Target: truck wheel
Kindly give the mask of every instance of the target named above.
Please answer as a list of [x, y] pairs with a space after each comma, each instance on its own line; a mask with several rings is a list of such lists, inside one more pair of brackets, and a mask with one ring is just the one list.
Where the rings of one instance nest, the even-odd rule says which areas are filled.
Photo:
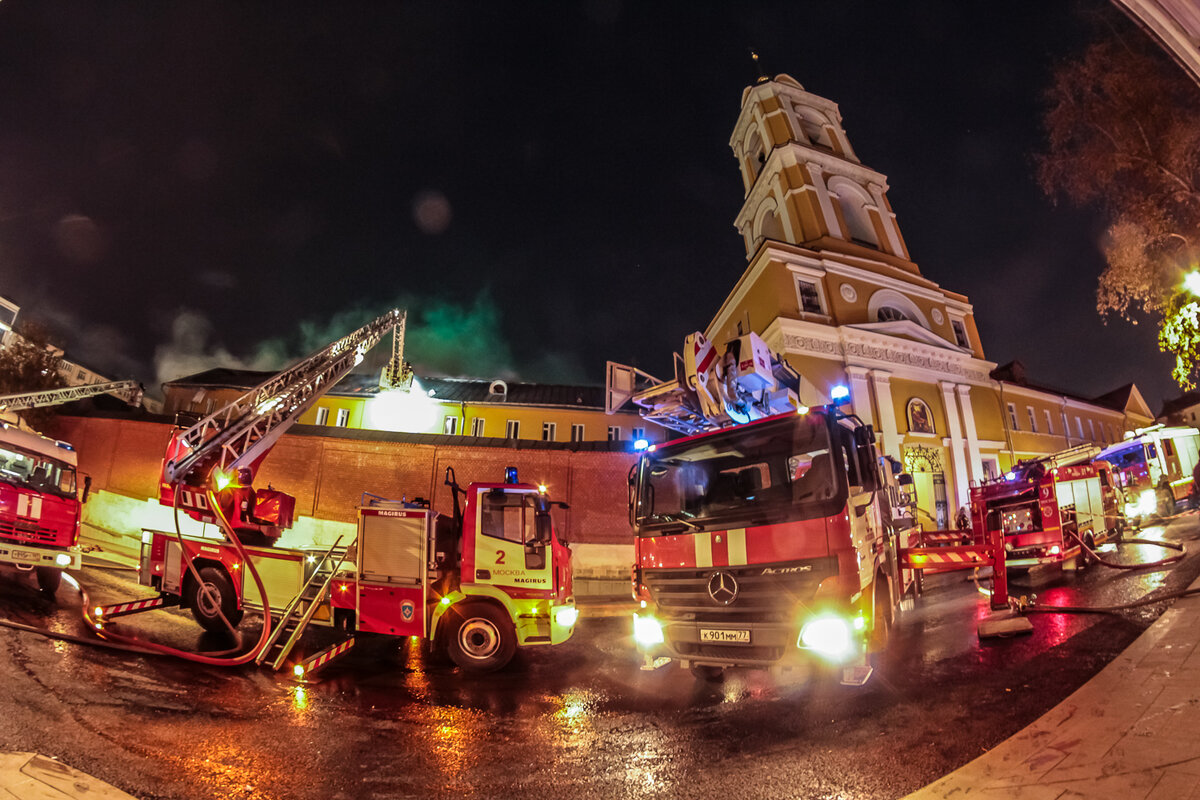
[[51, 596], [55, 595], [60, 585], [62, 577], [62, 570], [55, 567], [36, 567], [36, 574], [37, 582], [41, 591]]
[[206, 630], [212, 632], [226, 632], [227, 628], [221, 616], [228, 620], [230, 626], [237, 628], [245, 612], [237, 606], [237, 597], [232, 583], [224, 571], [216, 567], [204, 567], [199, 570], [200, 584], [193, 580], [189, 582], [189, 594], [186, 601], [196, 621]]
[[476, 603], [468, 605], [457, 611], [453, 620], [447, 649], [452, 660], [462, 669], [477, 672], [491, 672], [502, 668], [508, 664], [516, 650], [516, 636], [513, 624], [506, 614], [490, 604]]
[[877, 576], [873, 593], [874, 597], [873, 608], [873, 622], [874, 626], [871, 637], [871, 652], [881, 653], [887, 649], [893, 620], [890, 585], [887, 579]]
[[1176, 512], [1176, 506], [1175, 499], [1171, 490], [1165, 487], [1160, 487], [1158, 508], [1161, 516], [1166, 517], [1173, 516]]

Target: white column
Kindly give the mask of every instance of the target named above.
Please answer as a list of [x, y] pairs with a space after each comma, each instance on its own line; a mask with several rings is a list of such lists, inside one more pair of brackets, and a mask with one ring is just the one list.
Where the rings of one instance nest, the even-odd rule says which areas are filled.
[[970, 385], [958, 385], [956, 388], [962, 413], [964, 429], [967, 445], [967, 451], [970, 470], [970, 479], [977, 482], [982, 481], [985, 476], [983, 470], [979, 441], [975, 423], [970, 395]]
[[865, 424], [875, 426], [871, 402], [867, 368], [847, 366], [846, 371], [850, 385], [851, 397], [854, 412]]
[[967, 503], [969, 496], [967, 466], [964, 454], [964, 444], [956, 394], [954, 384], [946, 381], [939, 381], [947, 418], [953, 471], [954, 501], [951, 510], [951, 520], [958, 508]]
[[896, 416], [890, 386], [890, 373], [879, 370], [872, 370], [870, 374], [874, 388], [880, 419], [880, 432], [882, 436], [883, 453], [894, 457], [904, 462], [901, 450], [901, 438], [896, 425]]

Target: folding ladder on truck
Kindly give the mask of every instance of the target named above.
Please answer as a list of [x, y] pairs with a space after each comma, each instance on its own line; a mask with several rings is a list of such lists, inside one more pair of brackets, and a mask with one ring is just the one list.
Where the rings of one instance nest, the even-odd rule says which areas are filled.
[[[255, 658], [255, 664], [269, 663], [274, 671], [280, 670], [329, 592], [330, 586], [354, 545], [344, 549], [339, 555], [335, 555], [341, 537], [320, 557], [315, 569], [281, 614], [268, 640]], [[347, 639], [297, 665], [299, 674], [303, 674], [325, 664], [334, 657], [347, 651], [355, 644], [352, 636]]]

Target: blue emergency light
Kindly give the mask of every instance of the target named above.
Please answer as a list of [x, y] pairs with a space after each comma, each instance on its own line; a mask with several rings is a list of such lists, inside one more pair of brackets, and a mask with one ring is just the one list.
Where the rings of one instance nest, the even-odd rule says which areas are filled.
[[834, 386], [830, 391], [830, 396], [831, 400], [839, 403], [844, 402], [850, 398], [850, 390], [844, 385], [839, 384]]
[[519, 483], [517, 467], [511, 466], [505, 469], [505, 484], [512, 485]]
[[643, 438], [639, 438], [633, 442], [633, 449], [638, 452], [646, 450], [649, 446], [648, 440]]

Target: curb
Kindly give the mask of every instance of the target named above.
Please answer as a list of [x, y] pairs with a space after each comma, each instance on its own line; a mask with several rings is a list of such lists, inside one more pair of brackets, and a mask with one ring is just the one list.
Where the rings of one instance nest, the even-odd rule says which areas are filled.
[[75, 769], [55, 759], [30, 752], [16, 752], [0, 751], [0, 794], [20, 800], [136, 800], [138, 799], [108, 784]]

